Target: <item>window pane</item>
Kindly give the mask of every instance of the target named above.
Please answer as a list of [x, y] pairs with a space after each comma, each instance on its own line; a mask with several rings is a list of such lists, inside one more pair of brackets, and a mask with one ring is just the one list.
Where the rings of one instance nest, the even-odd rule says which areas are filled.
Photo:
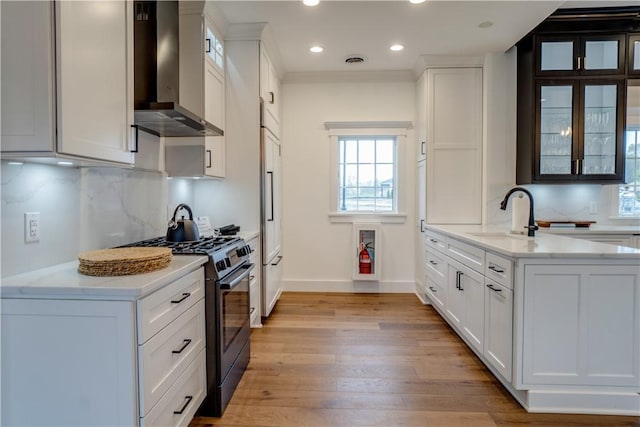
[[374, 174], [375, 170], [375, 166], [371, 164], [372, 165], [366, 164], [364, 165], [360, 164], [359, 167], [358, 185], [362, 187], [363, 186], [373, 186], [375, 182], [375, 178]]
[[371, 140], [359, 140], [359, 154], [358, 163], [375, 163], [375, 141]]
[[348, 164], [344, 167], [345, 171], [345, 179], [342, 185], [351, 186], [355, 187], [358, 183], [358, 166], [356, 165], [350, 165]]
[[589, 70], [606, 69], [617, 69], [618, 65], [618, 40], [612, 41], [587, 41], [585, 44], [586, 55], [585, 62], [585, 69]]
[[393, 140], [378, 140], [377, 143], [377, 154], [376, 152], [377, 157], [376, 159], [377, 163], [394, 163], [394, 155], [395, 151], [394, 147], [395, 145]]
[[392, 164], [377, 164], [376, 167], [376, 186], [381, 186], [384, 182], [387, 185], [393, 185], [393, 174], [394, 176], [393, 169], [394, 169]]
[[346, 145], [346, 162], [349, 163], [357, 163], [358, 160], [357, 155], [357, 140], [353, 140], [351, 139], [349, 140], [344, 140], [344, 141]]
[[541, 43], [541, 70], [573, 70], [573, 42], [569, 41], [570, 42], [545, 42]]

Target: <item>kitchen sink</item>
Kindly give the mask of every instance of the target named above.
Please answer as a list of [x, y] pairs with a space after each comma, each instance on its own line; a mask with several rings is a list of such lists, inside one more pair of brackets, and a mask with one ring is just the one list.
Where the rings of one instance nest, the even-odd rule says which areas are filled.
[[525, 235], [513, 234], [509, 232], [501, 231], [488, 231], [486, 232], [472, 232], [466, 233], [472, 236], [488, 239], [511, 239], [528, 240], [532, 240], [535, 238]]

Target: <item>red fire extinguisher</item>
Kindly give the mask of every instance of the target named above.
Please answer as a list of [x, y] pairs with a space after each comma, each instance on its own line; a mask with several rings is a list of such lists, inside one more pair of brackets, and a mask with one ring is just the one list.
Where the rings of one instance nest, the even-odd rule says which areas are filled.
[[371, 259], [368, 250], [367, 250], [362, 237], [361, 236], [361, 240], [359, 256], [359, 274], [371, 274]]

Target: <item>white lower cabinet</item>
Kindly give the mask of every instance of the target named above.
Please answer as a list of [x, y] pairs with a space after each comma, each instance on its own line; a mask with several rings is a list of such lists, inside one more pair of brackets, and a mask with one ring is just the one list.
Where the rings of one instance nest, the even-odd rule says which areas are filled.
[[485, 327], [484, 334], [484, 346], [483, 353], [488, 362], [510, 383], [512, 379], [512, 350], [513, 346], [512, 342], [513, 324], [513, 291], [510, 289], [489, 279], [485, 279], [484, 303], [485, 319], [484, 323]]
[[458, 329], [479, 352], [483, 352], [484, 328], [484, 279], [482, 275], [468, 268], [454, 260], [449, 260], [448, 267], [447, 301], [446, 312], [454, 327]]
[[196, 411], [206, 395], [206, 357], [205, 350], [201, 349], [195, 360], [190, 365], [186, 367], [180, 376], [172, 386], [163, 396], [158, 403], [146, 416], [141, 419], [140, 426], [145, 427], [176, 426], [188, 426], [193, 418]]
[[33, 299], [3, 299], [1, 306], [1, 378], [1, 426], [86, 426], [90, 424], [109, 426], [130, 426], [138, 424], [138, 410], [136, 365], [135, 314], [133, 302]]
[[640, 333], [640, 317], [639, 272], [637, 266], [540, 265], [526, 265], [525, 271], [523, 334], [522, 385], [591, 385], [639, 387]]
[[[427, 231], [426, 259], [427, 283], [425, 292], [427, 297], [450, 325], [455, 329], [486, 363], [491, 365], [510, 383], [512, 376], [512, 332], [513, 318], [512, 261], [477, 247]], [[485, 256], [487, 260], [488, 271], [500, 284], [480, 272], [485, 272]], [[470, 265], [466, 265], [458, 260], [464, 260]]]
[[56, 299], [2, 298], [1, 303], [1, 319], [2, 425], [49, 426], [53, 425], [76, 426], [98, 425], [113, 426], [187, 426], [206, 395], [204, 284], [204, 269], [200, 267], [139, 300]]

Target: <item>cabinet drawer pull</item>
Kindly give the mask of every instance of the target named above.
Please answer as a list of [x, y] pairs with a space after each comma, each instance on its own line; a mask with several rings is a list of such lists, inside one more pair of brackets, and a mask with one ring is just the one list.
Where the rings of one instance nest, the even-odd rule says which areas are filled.
[[504, 269], [500, 269], [500, 268], [494, 265], [489, 265], [489, 269], [497, 273], [504, 273]]
[[191, 402], [193, 398], [193, 396], [185, 396], [186, 401], [185, 403], [180, 410], [177, 411], [173, 411], [173, 414], [177, 415], [181, 415], [186, 409]]
[[134, 153], [138, 153], [139, 151], [139, 129], [138, 125], [134, 125], [136, 124], [130, 126], [134, 129], [134, 136], [135, 146], [130, 152]]
[[253, 314], [255, 311], [255, 307], [250, 307], [250, 314]]
[[461, 291], [464, 291], [464, 289], [462, 286], [462, 277], [464, 273], [460, 271], [456, 271], [456, 288]]
[[425, 220], [421, 219], [420, 222], [420, 231], [423, 232], [425, 231], [424, 226], [424, 224]]
[[490, 289], [495, 292], [502, 292], [502, 290], [494, 287], [490, 284], [485, 285]]
[[206, 150], [208, 157], [208, 166], [205, 167], [207, 168], [211, 168], [212, 166], [212, 151], [210, 150]]
[[425, 149], [426, 141], [421, 141], [421, 155], [425, 155], [426, 154]]
[[274, 104], [275, 102], [275, 93], [271, 91], [269, 92], [268, 93], [270, 98], [269, 102], [270, 104]]
[[211, 40], [210, 38], [206, 38], [205, 40], [207, 45], [206, 48], [206, 53], [210, 53], [211, 51]]
[[175, 354], [179, 354], [183, 351], [189, 346], [192, 341], [191, 339], [187, 339], [183, 340], [184, 345], [178, 350], [173, 350], [172, 353]]
[[433, 293], [437, 293], [437, 290], [431, 286], [429, 286], [429, 288]]
[[435, 266], [439, 265], [438, 264], [438, 263], [432, 260], [430, 260], [429, 263]]
[[255, 279], [256, 276], [254, 275], [250, 275], [249, 277], [249, 281], [253, 281], [251, 280]]
[[187, 299], [191, 294], [187, 292], [182, 294], [182, 298], [181, 298], [178, 300], [172, 300], [171, 302], [172, 304], [176, 304], [180, 303], [186, 299]]
[[434, 239], [430, 238], [432, 239], [428, 239], [433, 243], [438, 243], [438, 240]]

